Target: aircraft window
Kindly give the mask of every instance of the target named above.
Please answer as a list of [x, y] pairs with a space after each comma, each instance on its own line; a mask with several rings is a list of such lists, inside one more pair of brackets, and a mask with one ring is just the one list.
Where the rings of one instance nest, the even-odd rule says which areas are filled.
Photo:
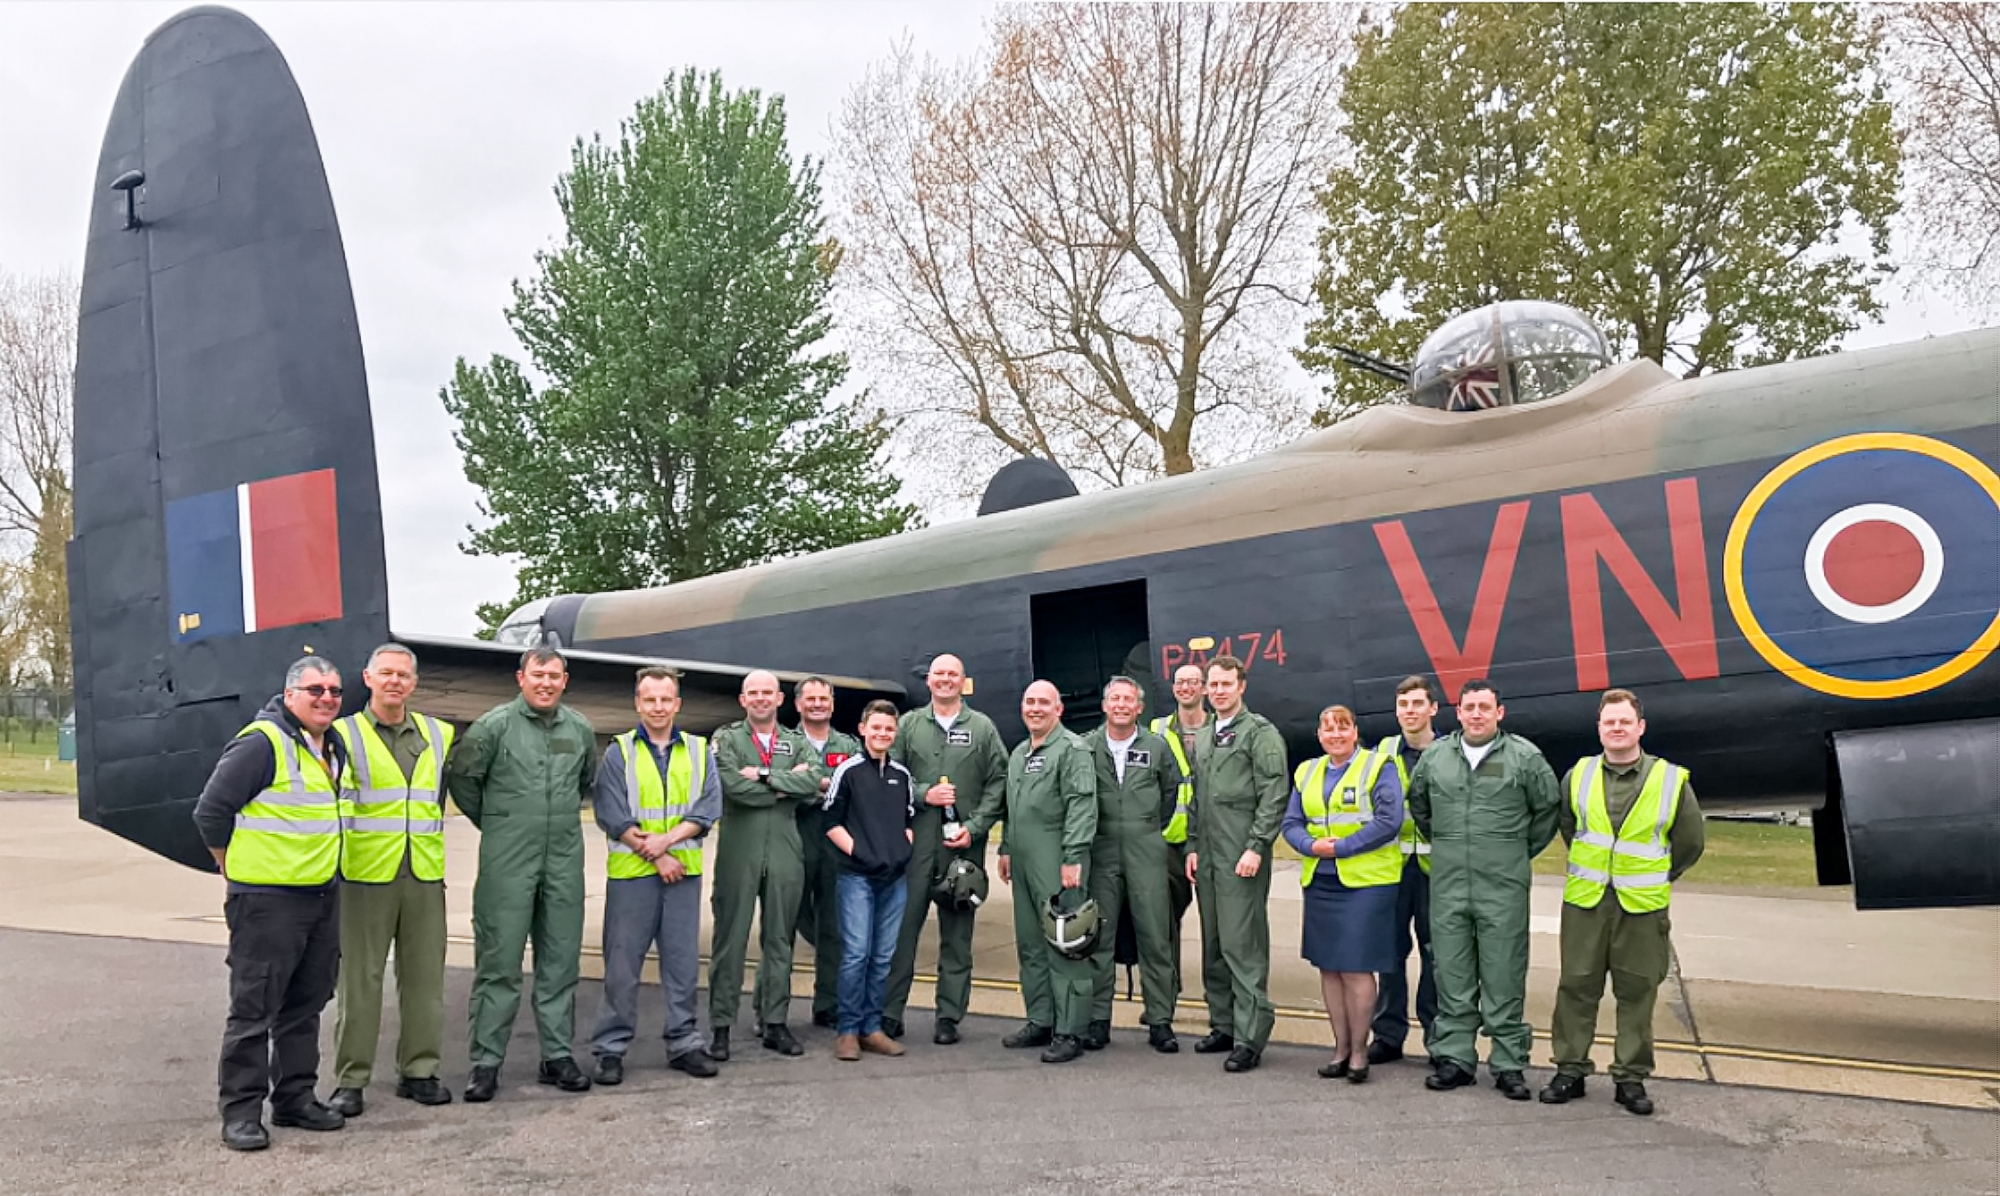
[[540, 641], [542, 630], [542, 618], [550, 602], [547, 597], [528, 602], [508, 616], [495, 634], [495, 643], [525, 647]]
[[1564, 305], [1538, 301], [1505, 301], [1463, 313], [1444, 324], [1419, 347], [1411, 373], [1411, 403], [1451, 411], [1471, 411], [1542, 400], [1564, 393], [1610, 363], [1609, 347], [1600, 331], [1580, 312]]

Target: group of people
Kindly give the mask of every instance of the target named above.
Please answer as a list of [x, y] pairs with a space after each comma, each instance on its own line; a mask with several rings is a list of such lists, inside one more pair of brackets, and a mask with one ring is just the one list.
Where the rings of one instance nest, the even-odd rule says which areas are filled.
[[[743, 719], [704, 737], [678, 727], [679, 679], [664, 667], [638, 671], [634, 725], [599, 752], [591, 724], [563, 703], [567, 662], [550, 646], [522, 654], [518, 695], [464, 731], [411, 709], [418, 664], [410, 648], [385, 643], [366, 662], [367, 707], [344, 719], [338, 667], [314, 655], [293, 664], [281, 692], [226, 748], [195, 808], [195, 822], [226, 878], [231, 998], [219, 1072], [223, 1141], [236, 1150], [265, 1148], [264, 1101], [275, 1125], [330, 1131], [363, 1112], [379, 1034], [386, 960], [394, 949], [401, 1025], [396, 1095], [442, 1105], [445, 796], [480, 830], [466, 1101], [492, 1101], [522, 997], [524, 951], [531, 941], [540, 1082], [570, 1093], [623, 1082], [644, 962], [657, 955], [668, 1067], [709, 1078], [731, 1055], [753, 917], [762, 929], [753, 1004], [759, 1045], [787, 1057], [805, 1050], [788, 1026], [794, 937], [814, 945], [813, 1023], [836, 1030], [835, 1057], [900, 1056], [918, 942], [933, 911], [938, 919], [934, 1044], [956, 1045], [971, 992], [973, 919], [986, 894], [987, 837], [997, 831], [997, 880], [1010, 886], [1025, 1023], [1002, 1042], [1063, 1064], [1110, 1043], [1116, 926], [1130, 920], [1150, 1046], [1175, 1053], [1183, 916], [1198, 906], [1208, 1032], [1193, 1046], [1236, 1074], [1258, 1068], [1272, 1031], [1268, 897], [1279, 836], [1303, 859], [1303, 955], [1318, 971], [1336, 1052], [1319, 1074], [1356, 1083], [1402, 1055], [1410, 1028], [1406, 966], [1413, 947], [1421, 957], [1416, 1006], [1437, 1091], [1474, 1083], [1482, 1029], [1495, 1088], [1526, 1100], [1529, 864], [1560, 832], [1569, 845], [1549, 1104], [1581, 1098], [1606, 975], [1619, 1005], [1612, 1075], [1618, 1104], [1648, 1114], [1653, 994], [1666, 974], [1669, 887], [1702, 852], [1701, 816], [1684, 770], [1644, 753], [1640, 699], [1612, 689], [1599, 702], [1600, 755], [1580, 760], [1561, 784], [1534, 744], [1500, 730], [1504, 711], [1490, 682], [1468, 681], [1456, 696], [1460, 730], [1439, 737], [1434, 684], [1412, 676], [1397, 689], [1398, 734], [1364, 748], [1351, 710], [1328, 706], [1318, 721], [1322, 755], [1290, 769], [1281, 732], [1245, 706], [1245, 666], [1228, 655], [1174, 673], [1175, 710], [1145, 722], [1142, 684], [1121, 675], [1103, 687], [1103, 725], [1083, 735], [1067, 730], [1057, 687], [1036, 680], [1020, 698], [1027, 737], [1009, 752], [991, 720], [964, 702], [965, 667], [951, 654], [930, 663], [925, 707], [869, 703], [853, 736], [833, 728], [834, 686], [815, 676], [793, 686], [797, 727], [780, 724], [780, 679], [760, 669], [742, 679]], [[571, 1053], [584, 898], [583, 798], [607, 841], [602, 994], [587, 1073]], [[316, 1098], [319, 1014], [336, 993], [335, 1092]], [[707, 1034], [697, 1014], [703, 861], [711, 875]]]

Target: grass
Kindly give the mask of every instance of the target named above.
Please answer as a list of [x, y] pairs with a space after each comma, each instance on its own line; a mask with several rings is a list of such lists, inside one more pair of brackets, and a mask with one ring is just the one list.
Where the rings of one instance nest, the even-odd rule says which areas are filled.
[[[1705, 850], [1701, 859], [1684, 878], [1688, 883], [1723, 886], [1809, 888], [1817, 886], [1811, 828], [1802, 826], [1786, 826], [1769, 823], [1708, 820], [1706, 824]], [[1563, 875], [1566, 863], [1566, 849], [1559, 837], [1534, 863], [1534, 871], [1541, 875]], [[1279, 859], [1298, 859], [1297, 854], [1280, 838], [1275, 853]]]
[[0, 743], [0, 792], [62, 794], [76, 794], [76, 769], [74, 763], [57, 760], [55, 736], [45, 724], [37, 741], [29, 744], [24, 738], [16, 738], [12, 744]]
[[[1760, 822], [1710, 821], [1706, 823], [1705, 850], [1701, 859], [1683, 878], [1689, 884], [1754, 887], [1813, 887], [1817, 884], [1811, 828]], [[1566, 853], [1559, 837], [1533, 864], [1536, 874], [1560, 875], [1565, 871]]]

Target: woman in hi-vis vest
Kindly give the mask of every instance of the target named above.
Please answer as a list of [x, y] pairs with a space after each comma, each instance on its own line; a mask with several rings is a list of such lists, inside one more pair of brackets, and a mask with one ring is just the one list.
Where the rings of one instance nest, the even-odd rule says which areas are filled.
[[1322, 712], [1317, 736], [1326, 754], [1299, 765], [1281, 831], [1286, 842], [1303, 857], [1302, 954], [1321, 974], [1323, 1000], [1334, 1037], [1334, 1058], [1317, 1070], [1322, 1077], [1360, 1083], [1368, 1078], [1368, 1036], [1377, 997], [1376, 974], [1395, 967], [1394, 919], [1403, 859], [1397, 841], [1403, 816], [1403, 794], [1398, 771], [1386, 756], [1358, 749], [1358, 730], [1350, 709], [1335, 704]]

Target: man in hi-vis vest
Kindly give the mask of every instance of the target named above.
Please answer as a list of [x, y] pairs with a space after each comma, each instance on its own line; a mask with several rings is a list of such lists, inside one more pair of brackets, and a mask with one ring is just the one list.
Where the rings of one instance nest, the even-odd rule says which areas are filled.
[[283, 693], [273, 698], [224, 750], [192, 813], [199, 832], [228, 883], [224, 909], [229, 932], [230, 1005], [219, 1065], [219, 1101], [225, 1146], [238, 1151], [262, 1150], [270, 1144], [261, 1116], [268, 1095], [275, 1125], [317, 1131], [340, 1130], [346, 1119], [316, 1099], [319, 1016], [334, 988], [339, 949], [338, 873], [341, 854], [341, 809], [337, 782], [347, 764], [339, 737], [328, 732], [341, 707], [343, 691], [338, 670], [324, 658], [307, 655], [288, 668]]
[[623, 1080], [623, 1059], [635, 1036], [637, 994], [645, 958], [657, 943], [665, 1009], [665, 1039], [669, 1066], [693, 1076], [708, 1078], [718, 1074], [698, 1025], [696, 1005], [704, 836], [722, 812], [722, 791], [713, 750], [706, 739], [674, 727], [680, 704], [677, 676], [665, 667], [650, 666], [637, 671], [635, 699], [640, 726], [616, 737], [606, 750], [596, 776], [593, 802], [596, 821], [609, 840], [603, 934], [604, 981], [600, 1008], [592, 1038], [597, 1084], [616, 1085]]
[[443, 776], [454, 733], [452, 725], [408, 709], [407, 702], [417, 684], [417, 660], [409, 648], [391, 642], [374, 649], [362, 677], [371, 694], [367, 708], [334, 724], [349, 762], [343, 793], [344, 834], [340, 904], [340, 963], [335, 1022], [336, 1089], [328, 1105], [349, 1118], [361, 1115], [377, 1049], [386, 963], [394, 944], [400, 1020], [397, 1095], [428, 1106], [450, 1103], [450, 1092], [438, 1078], [442, 1050], [446, 924], [444, 886]]
[[1645, 753], [1640, 744], [1646, 728], [1640, 699], [1625, 689], [1611, 689], [1600, 698], [1598, 732], [1604, 754], [1579, 760], [1565, 780], [1557, 825], [1569, 848], [1560, 933], [1561, 965], [1551, 1033], [1556, 1075], [1540, 1094], [1542, 1103], [1559, 1104], [1582, 1097], [1605, 978], [1609, 975], [1616, 1003], [1616, 1039], [1610, 1071], [1617, 1103], [1636, 1115], [1649, 1115], [1654, 1107], [1643, 1086], [1654, 1065], [1653, 1015], [1657, 990], [1671, 967], [1668, 907], [1672, 883], [1698, 860], [1704, 849], [1704, 820], [1685, 769]]

